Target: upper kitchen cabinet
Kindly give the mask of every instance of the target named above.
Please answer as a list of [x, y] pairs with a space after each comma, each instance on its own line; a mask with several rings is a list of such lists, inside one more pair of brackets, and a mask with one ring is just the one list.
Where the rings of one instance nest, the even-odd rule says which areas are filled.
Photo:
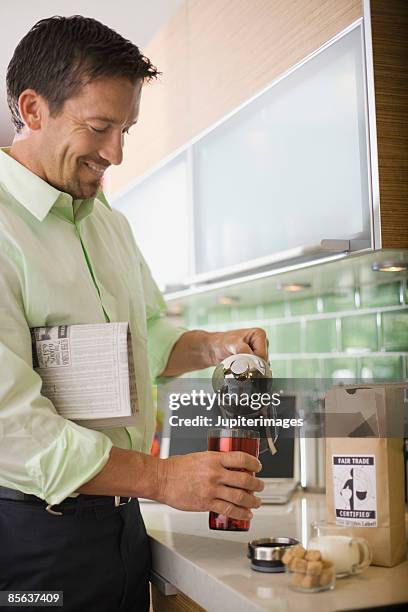
[[322, 240], [331, 249], [339, 248], [338, 240], [351, 240], [350, 250], [371, 247], [371, 207], [369, 188], [366, 99], [363, 54], [363, 33], [361, 24], [356, 26], [277, 81], [192, 145], [193, 168], [196, 280], [234, 273], [296, 258], [328, 253], [321, 246]]
[[[408, 248], [407, 45], [408, 4], [403, 0], [343, 0], [312, 0], [302, 3], [291, 0], [256, 0], [252, 2], [187, 0], [145, 51], [164, 73], [161, 82], [144, 87], [140, 123], [128, 143], [123, 168], [115, 169], [110, 178], [114, 204], [128, 215], [136, 237], [162, 287], [206, 283], [305, 263], [367, 250]], [[152, 231], [152, 220], [163, 229]]]
[[189, 262], [189, 254], [191, 247], [189, 241], [190, 210], [188, 204], [188, 169], [186, 153], [182, 153], [155, 171], [150, 177], [146, 177], [138, 184], [122, 194], [114, 203], [115, 207], [125, 214], [130, 224], [137, 243], [143, 254], [160, 289], [166, 292], [179, 288], [180, 283], [191, 273]]

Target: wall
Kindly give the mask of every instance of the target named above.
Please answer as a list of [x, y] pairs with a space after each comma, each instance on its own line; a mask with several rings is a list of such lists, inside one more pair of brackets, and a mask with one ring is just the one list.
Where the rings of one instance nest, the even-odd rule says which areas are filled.
[[[250, 306], [218, 306], [207, 310], [196, 308], [185, 311], [184, 322], [189, 328], [202, 328], [211, 331], [257, 326], [264, 327], [268, 333], [271, 365], [274, 377], [319, 378], [372, 378], [390, 380], [397, 380], [408, 377], [408, 295], [406, 283], [402, 281], [362, 287], [337, 293], [323, 294], [317, 297], [299, 298]], [[211, 370], [201, 372], [202, 377], [211, 375]]]

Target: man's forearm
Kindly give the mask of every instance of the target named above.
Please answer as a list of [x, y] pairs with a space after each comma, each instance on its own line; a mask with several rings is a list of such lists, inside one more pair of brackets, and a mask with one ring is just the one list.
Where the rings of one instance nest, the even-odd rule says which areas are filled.
[[184, 373], [214, 366], [230, 355], [240, 353], [254, 353], [264, 359], [268, 359], [268, 342], [265, 331], [259, 328], [249, 328], [232, 330], [228, 332], [208, 332], [201, 330], [193, 330], [184, 333], [175, 344], [168, 360], [166, 367], [160, 376], [178, 376]]
[[93, 478], [78, 489], [77, 492], [92, 495], [106, 495], [130, 497], [142, 497], [150, 499], [158, 499], [159, 495], [159, 490], [158, 467], [161, 460], [155, 457], [139, 452], [112, 447], [109, 460], [102, 470]]
[[182, 510], [197, 511], [212, 511], [239, 519], [249, 520], [252, 516], [250, 509], [259, 507], [261, 501], [253, 492], [263, 490], [263, 482], [250, 474], [261, 469], [261, 463], [251, 455], [238, 451], [228, 453], [218, 452], [200, 452], [160, 459], [134, 451], [112, 447], [109, 460], [99, 474], [78, 489], [78, 493], [131, 497], [143, 497], [161, 502]]

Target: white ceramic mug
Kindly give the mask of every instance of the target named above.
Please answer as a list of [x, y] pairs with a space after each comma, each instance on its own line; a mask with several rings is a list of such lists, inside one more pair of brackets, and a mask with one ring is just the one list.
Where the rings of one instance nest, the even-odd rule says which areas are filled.
[[372, 560], [372, 556], [371, 549], [367, 541], [362, 538], [347, 536], [349, 535], [319, 535], [312, 538], [309, 542], [309, 548], [320, 550], [323, 559], [333, 562], [337, 578], [360, 573], [366, 569], [370, 564]]

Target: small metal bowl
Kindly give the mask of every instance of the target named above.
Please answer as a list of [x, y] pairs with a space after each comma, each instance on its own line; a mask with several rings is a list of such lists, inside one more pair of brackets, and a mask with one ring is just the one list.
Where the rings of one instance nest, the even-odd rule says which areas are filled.
[[281, 560], [286, 551], [299, 543], [296, 539], [289, 537], [276, 537], [274, 538], [264, 538], [252, 541], [248, 543], [248, 549], [247, 556], [251, 561], [251, 568], [256, 571], [265, 572], [285, 572], [285, 567]]

